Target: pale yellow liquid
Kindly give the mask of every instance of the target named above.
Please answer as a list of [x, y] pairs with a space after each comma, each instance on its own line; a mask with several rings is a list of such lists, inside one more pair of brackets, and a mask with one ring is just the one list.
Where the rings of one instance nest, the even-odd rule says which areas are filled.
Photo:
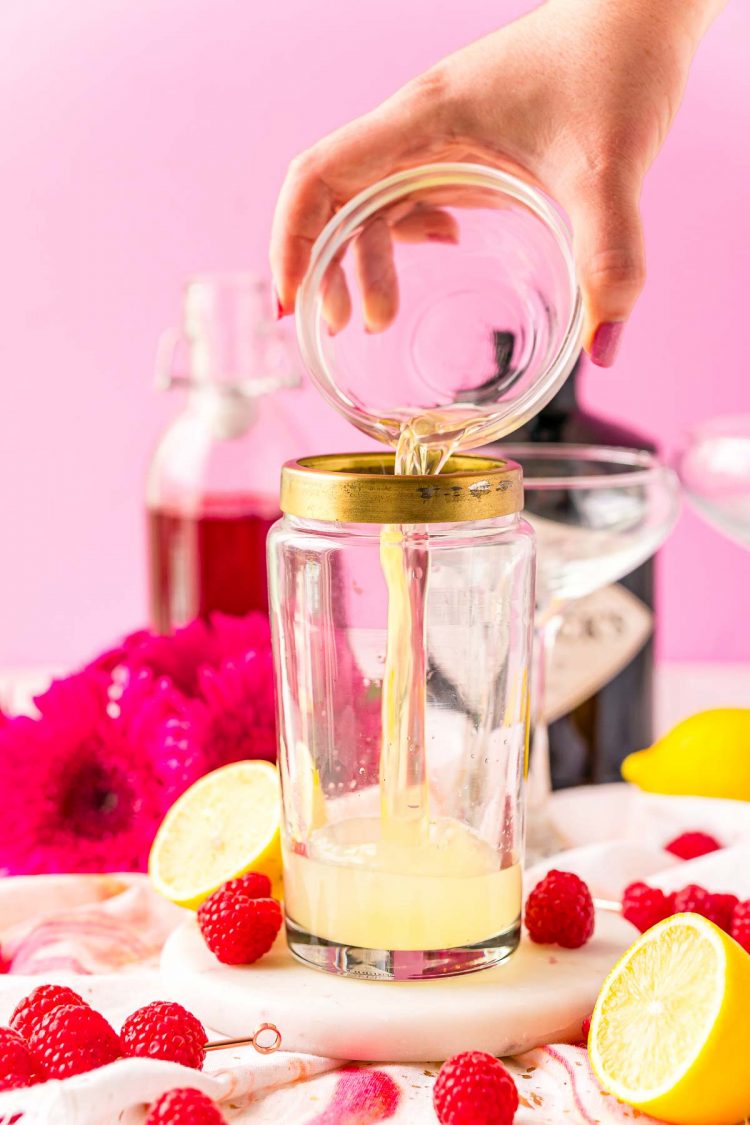
[[380, 559], [388, 590], [388, 612], [386, 658], [382, 692], [382, 740], [380, 764], [381, 809], [384, 834], [401, 838], [406, 830], [413, 831], [415, 841], [426, 829], [428, 809], [427, 768], [424, 751], [425, 744], [426, 662], [424, 627], [424, 605], [427, 582], [427, 554], [419, 547], [419, 532], [406, 537], [397, 525], [386, 525], [381, 532]]
[[432, 822], [419, 842], [388, 839], [382, 819], [375, 817], [346, 820], [315, 831], [308, 841], [308, 854], [284, 854], [285, 908], [295, 923], [319, 937], [332, 942], [378, 950], [426, 951], [472, 945], [509, 930], [518, 922], [521, 897], [521, 872], [518, 863], [500, 870], [498, 852], [463, 825], [447, 818]]

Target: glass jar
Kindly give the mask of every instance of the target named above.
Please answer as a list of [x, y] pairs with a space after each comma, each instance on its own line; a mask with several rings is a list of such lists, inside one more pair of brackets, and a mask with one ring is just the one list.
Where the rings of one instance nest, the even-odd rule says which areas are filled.
[[516, 948], [520, 932], [524, 778], [527, 748], [534, 555], [533, 535], [521, 516], [522, 484], [519, 466], [482, 457], [453, 456], [439, 476], [395, 476], [392, 453], [314, 457], [287, 464], [282, 471], [281, 518], [268, 536], [270, 596], [279, 707], [286, 924], [289, 946], [297, 959], [331, 972], [376, 979], [412, 980], [472, 971], [502, 961]]
[[293, 389], [301, 384], [296, 353], [280, 325], [273, 320], [269, 284], [252, 276], [227, 274], [196, 277], [185, 288], [183, 327], [163, 335], [156, 363], [160, 388], [186, 388], [187, 403], [163, 435], [151, 463], [147, 484], [148, 541], [151, 619], [153, 628], [164, 633], [217, 610], [236, 615], [267, 608], [266, 535], [278, 515], [278, 477], [282, 463], [299, 451], [301, 438], [294, 422]]

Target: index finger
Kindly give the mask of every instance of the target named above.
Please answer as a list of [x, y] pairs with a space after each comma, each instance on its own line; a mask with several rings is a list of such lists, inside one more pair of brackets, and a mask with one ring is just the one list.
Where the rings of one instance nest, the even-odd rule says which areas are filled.
[[270, 249], [271, 268], [282, 311], [286, 313], [293, 311], [296, 294], [308, 267], [313, 244], [334, 212], [365, 187], [396, 170], [418, 161], [420, 145], [429, 134], [429, 118], [437, 112], [432, 104], [424, 105], [411, 94], [400, 93], [375, 110], [338, 130], [292, 161], [280, 192], [273, 220]]
[[313, 172], [303, 156], [292, 162], [280, 192], [273, 219], [270, 249], [270, 263], [280, 307], [280, 314], [292, 312], [297, 291], [308, 268], [313, 244], [335, 210], [332, 192], [320, 175]]

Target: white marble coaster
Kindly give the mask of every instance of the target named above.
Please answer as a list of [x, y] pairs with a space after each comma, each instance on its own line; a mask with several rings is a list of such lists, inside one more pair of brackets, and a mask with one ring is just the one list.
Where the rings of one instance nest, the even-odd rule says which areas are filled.
[[461, 1050], [478, 1049], [509, 1056], [548, 1042], [577, 1040], [583, 1018], [590, 1014], [605, 975], [636, 935], [632, 927], [618, 916], [598, 912], [595, 937], [581, 950], [567, 951], [555, 947], [535, 946], [525, 935], [519, 949], [505, 964], [464, 976], [426, 982], [372, 982], [338, 977], [300, 965], [290, 955], [282, 932], [272, 952], [254, 966], [233, 968], [221, 965], [206, 947], [192, 917], [171, 935], [162, 953], [162, 972], [175, 995], [207, 1025], [228, 1038], [249, 1035], [264, 1021], [278, 1025], [287, 1050], [357, 1061], [388, 1062], [440, 1061]]

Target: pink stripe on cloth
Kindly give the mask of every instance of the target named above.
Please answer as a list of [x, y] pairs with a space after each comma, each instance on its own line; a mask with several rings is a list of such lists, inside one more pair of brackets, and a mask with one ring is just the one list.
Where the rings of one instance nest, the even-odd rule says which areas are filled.
[[392, 1118], [398, 1110], [401, 1094], [399, 1087], [393, 1078], [381, 1070], [367, 1070], [359, 1068], [347, 1067], [341, 1073], [329, 1103], [322, 1113], [311, 1119], [306, 1125], [369, 1125]]
[[658, 1125], [655, 1119], [638, 1110], [619, 1102], [601, 1089], [589, 1063], [588, 1053], [585, 1048], [559, 1044], [541, 1047], [506, 1061], [518, 1085], [522, 1106], [531, 1111], [530, 1120], [535, 1120], [535, 1113], [541, 1114], [544, 1121], [564, 1121], [570, 1119], [581, 1125], [624, 1125], [637, 1119], [640, 1125]]
[[8, 971], [13, 974], [34, 975], [44, 971], [43, 965], [51, 960], [67, 959], [77, 963], [78, 971], [88, 974], [116, 971], [130, 965], [141, 963], [147, 958], [134, 957], [115, 934], [104, 935], [101, 931], [87, 927], [81, 927], [38, 933], [21, 943], [14, 952]]
[[[48, 971], [51, 962], [74, 972], [97, 974], [156, 964], [166, 936], [184, 917], [183, 911], [155, 895], [143, 876], [101, 879], [95, 876], [80, 876], [77, 880], [63, 876], [58, 887], [49, 887], [52, 909], [40, 909], [39, 889], [25, 878], [0, 880], [0, 904], [12, 906], [7, 915], [0, 909], [0, 943], [8, 972], [14, 974], [34, 975]], [[27, 912], [23, 911], [23, 901], [28, 901]]]
[[85, 915], [62, 915], [38, 925], [15, 949], [10, 971], [19, 973], [40, 971], [33, 963], [38, 954], [48, 948], [64, 943], [75, 944], [83, 941], [91, 947], [95, 946], [100, 958], [108, 968], [116, 968], [128, 963], [145, 960], [153, 950], [148, 945], [138, 939], [137, 935], [124, 924], [113, 920], [103, 913], [93, 910]]
[[[561, 1066], [569, 1078], [573, 1102], [586, 1125], [598, 1125], [599, 1118], [595, 1119], [589, 1115], [582, 1102], [578, 1086], [578, 1078], [573, 1066], [559, 1051], [549, 1045], [540, 1049], [545, 1053], [555, 1062]], [[585, 1057], [587, 1066], [589, 1083], [595, 1080], [588, 1064], [588, 1056], [586, 1052], [581, 1050], [581, 1054]]]

